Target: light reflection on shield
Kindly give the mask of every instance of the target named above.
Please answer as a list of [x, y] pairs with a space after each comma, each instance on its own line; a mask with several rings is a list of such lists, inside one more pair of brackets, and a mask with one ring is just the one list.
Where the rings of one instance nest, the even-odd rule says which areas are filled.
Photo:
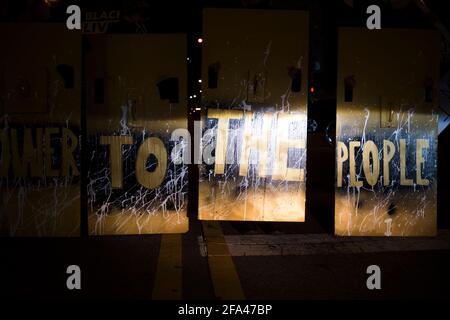
[[0, 28], [0, 35], [6, 45], [0, 51], [0, 117], [1, 121], [0, 138], [1, 159], [0, 172], [0, 191], [1, 195], [0, 216], [0, 235], [41, 237], [54, 236], [78, 236], [80, 232], [80, 162], [79, 143], [80, 127], [81, 33], [71, 32], [62, 24], [48, 23], [1, 23]]
[[87, 92], [87, 113], [88, 145], [90, 158], [87, 189], [89, 217], [89, 233], [98, 235], [115, 234], [182, 233], [188, 231], [187, 206], [187, 165], [174, 163], [170, 156], [176, 142], [171, 140], [173, 130], [187, 128], [186, 71], [186, 40], [184, 35], [153, 35], [93, 35], [87, 37], [88, 46], [86, 60]]
[[438, 105], [439, 36], [432, 31], [409, 30], [380, 30], [373, 32], [364, 29], [343, 28], [339, 30], [337, 117], [336, 134], [336, 160], [335, 233], [339, 235], [370, 236], [433, 236], [436, 232], [436, 210], [437, 116], [432, 109]]
[[202, 105], [206, 111], [202, 118], [202, 144], [203, 162], [200, 166], [199, 191], [199, 218], [203, 220], [282, 221], [304, 221], [305, 213], [307, 79], [308, 65], [308, 13], [299, 11], [284, 11], [205, 9], [204, 14], [204, 25], [202, 61]]

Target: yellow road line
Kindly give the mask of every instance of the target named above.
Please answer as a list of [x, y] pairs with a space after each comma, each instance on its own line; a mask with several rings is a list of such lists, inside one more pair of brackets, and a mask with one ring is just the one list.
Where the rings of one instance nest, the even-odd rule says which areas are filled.
[[208, 254], [208, 262], [211, 276], [216, 298], [226, 300], [243, 300], [245, 298], [237, 272], [223, 235], [219, 222], [215, 221], [203, 221], [202, 223]]
[[182, 234], [162, 234], [158, 262], [153, 290], [152, 299], [157, 300], [180, 300], [182, 297]]

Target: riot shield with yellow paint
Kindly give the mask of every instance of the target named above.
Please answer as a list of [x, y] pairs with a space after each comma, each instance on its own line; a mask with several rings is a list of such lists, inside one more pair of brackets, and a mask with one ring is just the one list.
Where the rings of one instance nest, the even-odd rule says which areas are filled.
[[188, 144], [186, 131], [187, 125], [186, 76], [186, 40], [184, 35], [159, 35], [155, 34], [137, 35], [94, 35], [86, 37], [87, 119], [89, 164], [87, 192], [89, 217], [89, 233], [98, 235], [119, 234], [181, 233], [188, 231], [187, 206], [187, 167], [183, 154]]
[[0, 113], [1, 122], [0, 141], [1, 158], [0, 181], [1, 198], [0, 217], [0, 235], [9, 236], [78, 236], [80, 228], [80, 195], [79, 162], [81, 51], [81, 32], [67, 30], [65, 24], [43, 23], [1, 23], [0, 28], [0, 36], [5, 44], [0, 51], [0, 94], [1, 98]]
[[203, 133], [200, 141], [201, 151], [195, 158], [200, 163], [199, 194], [199, 218], [205, 220], [280, 221], [305, 221], [305, 199], [307, 108], [308, 40], [309, 31], [308, 13], [302, 11], [206, 9], [204, 13], [204, 30], [202, 58], [202, 105], [203, 113], [201, 129], [198, 125], [195, 131]]
[[436, 234], [437, 134], [437, 116], [432, 109], [438, 105], [439, 35], [432, 31], [387, 29], [373, 31], [354, 28], [340, 28], [339, 33], [337, 98], [336, 155], [335, 234], [340, 235], [365, 236], [431, 236]]

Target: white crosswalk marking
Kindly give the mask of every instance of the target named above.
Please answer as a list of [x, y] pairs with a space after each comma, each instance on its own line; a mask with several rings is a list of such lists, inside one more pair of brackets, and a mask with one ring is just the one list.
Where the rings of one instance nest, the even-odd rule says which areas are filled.
[[[450, 250], [450, 230], [441, 230], [436, 238], [400, 238], [396, 237], [392, 238], [384, 237], [337, 237], [326, 234], [299, 234], [277, 235], [225, 235], [224, 239], [229, 249], [230, 256], [260, 256], [283, 255], [312, 255], [325, 254], [360, 253], [392, 252], [403, 251], [444, 250]], [[211, 253], [207, 251], [203, 238], [199, 236], [198, 240], [202, 256], [211, 256]]]

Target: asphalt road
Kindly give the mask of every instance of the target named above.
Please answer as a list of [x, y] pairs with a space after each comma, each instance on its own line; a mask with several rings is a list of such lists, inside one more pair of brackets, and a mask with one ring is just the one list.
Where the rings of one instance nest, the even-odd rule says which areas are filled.
[[[222, 298], [271, 299], [317, 299], [450, 298], [450, 232], [441, 229], [437, 239], [418, 239], [417, 250], [412, 246], [398, 247], [399, 239], [383, 244], [381, 249], [373, 249], [370, 238], [356, 244], [346, 244], [347, 251], [324, 253], [323, 246], [338, 246], [347, 240], [334, 239], [326, 234], [321, 234], [327, 239], [320, 250], [294, 251], [282, 255], [273, 251], [274, 243], [283, 238], [296, 240], [282, 245], [294, 248], [302, 245], [298, 239], [308, 239], [303, 230], [301, 234], [287, 224], [284, 229], [276, 225], [252, 224], [243, 231], [240, 225], [226, 222], [210, 224], [192, 220], [189, 233], [177, 237], [172, 235], [116, 236], [64, 239], [6, 238], [0, 239], [0, 296], [4, 298], [53, 299], [90, 299], [101, 298], [154, 299], [218, 299]], [[82, 284], [81, 290], [68, 290], [66, 286], [66, 267], [72, 264], [80, 265]], [[381, 268], [381, 290], [368, 290], [366, 286], [366, 268], [374, 263]], [[244, 247], [248, 255], [238, 254], [239, 250], [226, 242], [238, 243], [241, 235], [248, 245], [249, 239], [261, 239], [268, 243], [258, 245], [259, 253], [251, 251], [252, 247]], [[319, 229], [311, 225], [315, 237], [320, 236]]]

